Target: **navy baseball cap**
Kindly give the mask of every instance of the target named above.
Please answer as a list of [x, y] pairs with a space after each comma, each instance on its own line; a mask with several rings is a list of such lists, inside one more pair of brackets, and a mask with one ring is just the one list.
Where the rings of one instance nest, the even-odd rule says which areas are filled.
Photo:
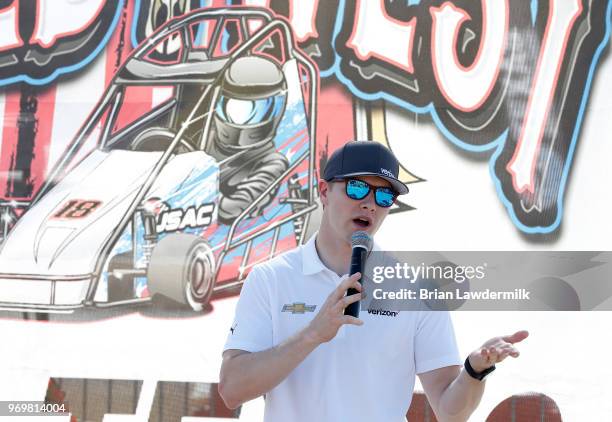
[[405, 194], [409, 191], [407, 186], [398, 179], [399, 171], [399, 163], [397, 159], [391, 151], [380, 143], [373, 141], [350, 141], [334, 152], [329, 159], [325, 167], [323, 179], [327, 181], [331, 181], [335, 179], [342, 179], [354, 176], [364, 176], [368, 175], [380, 177], [390, 182], [394, 190], [399, 194]]

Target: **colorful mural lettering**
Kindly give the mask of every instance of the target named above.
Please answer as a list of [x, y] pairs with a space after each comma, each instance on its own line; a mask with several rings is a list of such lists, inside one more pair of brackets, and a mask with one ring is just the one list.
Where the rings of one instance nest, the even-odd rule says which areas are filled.
[[[0, 85], [9, 85], [22, 82], [32, 85], [47, 85], [55, 80], [59, 75], [78, 71], [93, 61], [107, 43], [116, 27], [122, 6], [122, 1], [114, 2], [106, 2], [102, 0], [95, 0], [75, 3], [68, 0], [42, 0], [28, 3], [15, 1], [3, 2], [0, 8], [0, 20], [3, 29], [0, 38]], [[62, 18], [58, 19], [58, 9], [69, 13], [62, 13]]]

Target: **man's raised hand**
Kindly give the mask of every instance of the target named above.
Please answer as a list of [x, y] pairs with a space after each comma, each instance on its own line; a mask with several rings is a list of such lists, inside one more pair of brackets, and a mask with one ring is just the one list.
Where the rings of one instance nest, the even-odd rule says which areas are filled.
[[522, 330], [510, 335], [497, 337], [492, 338], [483, 344], [481, 348], [471, 353], [469, 359], [472, 368], [477, 372], [481, 372], [497, 363], [502, 362], [506, 357], [510, 356], [515, 358], [519, 356], [520, 352], [514, 345], [520, 342], [527, 338], [529, 334], [526, 330]]

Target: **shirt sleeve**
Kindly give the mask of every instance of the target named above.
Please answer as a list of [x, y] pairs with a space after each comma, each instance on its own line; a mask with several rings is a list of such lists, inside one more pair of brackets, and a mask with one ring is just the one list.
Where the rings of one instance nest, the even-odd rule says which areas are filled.
[[248, 275], [242, 288], [235, 312], [235, 316], [229, 331], [225, 346], [223, 350], [236, 349], [252, 352], [262, 351], [273, 346], [272, 341], [272, 324], [269, 293], [266, 287], [267, 283], [265, 277], [266, 274], [260, 266], [255, 266]]
[[415, 363], [416, 373], [419, 374], [443, 367], [462, 364], [457, 345], [454, 330], [449, 312], [445, 311], [421, 311], [417, 323], [415, 339]]

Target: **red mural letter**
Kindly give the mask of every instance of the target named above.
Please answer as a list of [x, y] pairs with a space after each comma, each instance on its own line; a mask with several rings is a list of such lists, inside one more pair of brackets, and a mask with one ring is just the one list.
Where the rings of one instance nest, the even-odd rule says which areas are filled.
[[[297, 41], [302, 42], [312, 37], [318, 37], [319, 35], [316, 29], [315, 21], [318, 7], [319, 5], [319, 0], [285, 0], [288, 1], [289, 11], [289, 15], [288, 19], [290, 22]], [[264, 7], [265, 8], [271, 9], [270, 0], [244, 0], [244, 5]]]
[[483, 21], [478, 53], [472, 64], [468, 67], [463, 66], [457, 58], [457, 50], [462, 48], [458, 43], [458, 36], [462, 23], [472, 18], [464, 10], [457, 8], [450, 2], [446, 2], [439, 7], [432, 7], [430, 11], [432, 16], [432, 33], [431, 37], [432, 63], [437, 84], [441, 93], [450, 104], [457, 109], [468, 112], [478, 109], [488, 98], [497, 80], [503, 56], [508, 34], [509, 20], [509, 7], [508, 0], [481, 0]]
[[[242, 4], [246, 6], [253, 6], [265, 8], [270, 9], [270, 0], [244, 0]], [[249, 31], [252, 33], [256, 31], [261, 27], [263, 23], [258, 20], [249, 22]]]
[[37, 43], [44, 47], [49, 47], [59, 38], [79, 33], [89, 26], [100, 13], [104, 5], [104, 0], [39, 0], [37, 10], [36, 25], [30, 43]]
[[290, 15], [289, 19], [295, 34], [297, 41], [301, 42], [305, 41], [309, 38], [320, 36], [319, 35], [316, 29], [315, 21], [319, 4], [319, 0], [290, 0], [289, 4], [290, 8]]
[[347, 47], [354, 50], [357, 57], [365, 61], [373, 55], [410, 73], [414, 72], [412, 56], [416, 23], [416, 18], [412, 18], [409, 22], [402, 22], [391, 17], [386, 12], [383, 0], [357, 0], [353, 31], [347, 42]]
[[18, 21], [19, 15], [18, 2], [14, 1], [11, 5], [0, 10], [0, 51], [2, 51], [21, 46], [23, 42], [19, 34], [18, 27], [19, 23]]
[[526, 113], [513, 156], [506, 168], [512, 176], [513, 188], [519, 193], [526, 191], [534, 193], [536, 165], [540, 151], [540, 146], [556, 89], [561, 68], [568, 44], [568, 39], [576, 21], [582, 11], [581, 0], [552, 0], [550, 4], [548, 18], [530, 91]]

